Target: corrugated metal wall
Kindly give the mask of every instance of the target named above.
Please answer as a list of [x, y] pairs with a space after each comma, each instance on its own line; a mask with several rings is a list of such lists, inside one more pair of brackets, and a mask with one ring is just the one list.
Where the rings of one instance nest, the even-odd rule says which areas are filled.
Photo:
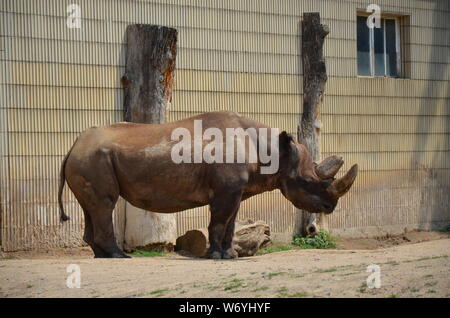
[[[325, 49], [329, 78], [323, 110], [323, 155], [340, 154], [346, 159], [345, 169], [355, 162], [360, 163], [361, 173], [351, 193], [343, 198], [328, 223], [336, 233], [351, 235], [401, 230], [406, 227], [427, 227], [450, 222], [450, 138], [450, 65], [449, 61], [450, 1], [377, 0], [382, 10], [410, 15], [409, 57], [410, 79], [366, 79], [356, 77], [356, 12], [374, 1], [274, 0], [169, 0], [165, 1], [87, 0], [0, 0], [1, 81], [0, 92], [0, 169], [1, 176], [0, 193], [2, 248], [6, 250], [80, 245], [83, 220], [81, 211], [70, 191], [64, 191], [65, 205], [72, 220], [61, 226], [58, 221], [57, 190], [59, 167], [62, 159], [79, 133], [90, 126], [107, 124], [122, 120], [122, 90], [119, 80], [124, 71], [125, 46], [124, 39], [126, 25], [134, 23], [160, 24], [178, 28], [179, 35], [175, 89], [168, 120], [175, 120], [203, 112], [220, 109], [230, 109], [282, 129], [295, 133], [302, 102], [302, 71], [300, 53], [300, 21], [302, 13], [318, 11], [332, 30], [326, 40]], [[296, 211], [277, 191], [245, 201], [239, 218], [249, 217], [268, 221], [274, 232], [293, 233]], [[208, 224], [208, 211], [204, 208], [177, 214], [179, 232]], [[80, 4], [82, 18], [81, 29], [68, 29], [66, 6], [71, 3]], [[117, 215], [124, 211], [124, 203], [120, 202]]]

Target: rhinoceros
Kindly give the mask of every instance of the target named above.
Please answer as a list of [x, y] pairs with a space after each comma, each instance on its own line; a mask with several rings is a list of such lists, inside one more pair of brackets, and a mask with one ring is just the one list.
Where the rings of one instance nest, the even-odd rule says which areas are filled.
[[[210, 246], [206, 257], [217, 259], [233, 258], [237, 256], [232, 247], [235, 221], [241, 202], [257, 194], [278, 189], [295, 207], [314, 213], [332, 213], [338, 201], [351, 187], [357, 175], [358, 168], [356, 164], [341, 178], [334, 178], [344, 161], [340, 157], [332, 156], [317, 164], [313, 162], [305, 146], [295, 141], [293, 137], [285, 131], [274, 134], [267, 134], [267, 140], [263, 141], [261, 135], [246, 140], [244, 159], [239, 162], [201, 160], [180, 162], [174, 159], [174, 148], [180, 140], [173, 140], [174, 131], [195, 132], [197, 123], [201, 122], [204, 132], [210, 128], [225, 135], [231, 129], [275, 131], [268, 126], [233, 112], [221, 111], [206, 113], [174, 122], [159, 124], [142, 124], [123, 122], [105, 126], [89, 128], [79, 136], [62, 162], [58, 199], [62, 222], [69, 219], [65, 213], [62, 202], [63, 186], [67, 183], [82, 208], [85, 218], [85, 229], [83, 238], [92, 249], [96, 257], [122, 258], [127, 256], [117, 245], [113, 232], [112, 212], [120, 195], [135, 207], [154, 212], [171, 213], [202, 206], [210, 205], [211, 218], [208, 226]], [[269, 165], [258, 152], [256, 160], [250, 160], [249, 149], [259, 149], [264, 144], [277, 162], [275, 171], [263, 174], [263, 168]], [[225, 141], [216, 141], [215, 145], [226, 145]]]

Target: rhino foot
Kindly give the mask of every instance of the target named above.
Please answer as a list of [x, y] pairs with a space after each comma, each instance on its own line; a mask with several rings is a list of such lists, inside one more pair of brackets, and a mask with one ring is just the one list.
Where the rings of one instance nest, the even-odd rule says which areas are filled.
[[212, 259], [222, 259], [222, 251], [218, 249], [209, 249], [206, 255], [207, 258]]
[[95, 255], [94, 258], [131, 258], [131, 256], [129, 256], [123, 253], [114, 253], [110, 254], [105, 254]]
[[212, 253], [208, 255], [208, 258], [213, 259], [221, 259], [222, 257], [222, 253], [218, 251], [216, 251], [212, 252]]
[[231, 248], [227, 250], [222, 253], [222, 258], [225, 259], [233, 259], [238, 258], [238, 253], [233, 249]]

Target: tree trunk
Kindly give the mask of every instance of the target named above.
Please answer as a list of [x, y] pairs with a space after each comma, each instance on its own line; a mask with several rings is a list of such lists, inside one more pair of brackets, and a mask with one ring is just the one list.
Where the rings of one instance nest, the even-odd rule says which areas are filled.
[[[327, 78], [325, 61], [323, 55], [323, 46], [324, 40], [329, 31], [328, 26], [320, 24], [320, 17], [319, 13], [305, 13], [303, 17], [302, 26], [302, 53], [303, 75], [303, 112], [300, 123], [298, 127], [298, 140], [306, 146], [312, 157], [315, 162], [320, 161], [320, 132], [322, 125], [320, 118], [320, 110], [323, 99]], [[315, 214], [302, 211], [302, 234], [310, 235], [314, 235], [318, 232], [319, 228], [327, 229], [327, 223], [326, 216], [322, 213], [319, 214], [317, 219]]]
[[[126, 31], [127, 43], [126, 71], [121, 80], [124, 88], [124, 115], [125, 121], [140, 123], [146, 123], [157, 124], [165, 122], [165, 113], [171, 101], [173, 80], [175, 67], [176, 55], [177, 29], [160, 26], [137, 24], [128, 26]], [[176, 220], [174, 214], [165, 214], [149, 212], [136, 208], [127, 202], [124, 241], [124, 250], [130, 250], [137, 247], [153, 247], [157, 249], [173, 250], [176, 237]]]

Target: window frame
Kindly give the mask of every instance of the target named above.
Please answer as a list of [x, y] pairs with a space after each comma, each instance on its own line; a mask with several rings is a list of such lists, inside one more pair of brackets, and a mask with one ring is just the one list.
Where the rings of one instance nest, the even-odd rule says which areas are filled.
[[[392, 15], [381, 15], [382, 22], [384, 29], [383, 37], [384, 45], [383, 43], [384, 55], [384, 75], [375, 75], [375, 44], [374, 28], [369, 28], [369, 46], [370, 50], [369, 54], [370, 60], [370, 75], [362, 75], [358, 74], [358, 66], [357, 68], [357, 77], [366, 78], [402, 78], [402, 61], [401, 34], [400, 30], [401, 22], [401, 17]], [[387, 74], [386, 34], [386, 20], [394, 20], [395, 26], [395, 38], [396, 60], [397, 76], [391, 76]], [[365, 12], [357, 12], [357, 17], [367, 17], [370, 15]], [[358, 58], [356, 58], [356, 64], [358, 65]]]

